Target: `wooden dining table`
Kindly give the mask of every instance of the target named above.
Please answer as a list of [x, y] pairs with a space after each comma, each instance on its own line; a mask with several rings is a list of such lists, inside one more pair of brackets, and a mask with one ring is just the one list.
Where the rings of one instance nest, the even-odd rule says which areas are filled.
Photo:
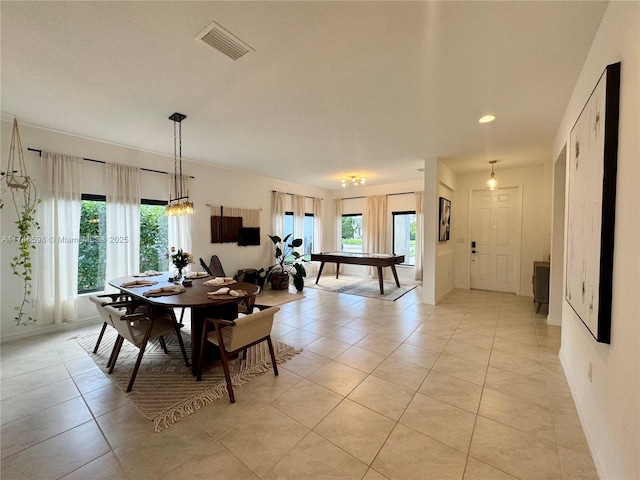
[[[238, 303], [245, 298], [258, 293], [259, 287], [253, 283], [237, 282], [228, 285], [212, 286], [205, 285], [206, 280], [212, 280], [212, 276], [191, 279], [191, 286], [184, 285], [185, 291], [179, 294], [156, 296], [145, 296], [145, 292], [155, 289], [175, 285], [170, 279], [170, 273], [162, 273], [161, 275], [144, 277], [125, 276], [109, 281], [110, 285], [129, 295], [134, 299], [145, 302], [153, 310], [167, 308], [191, 308], [191, 356], [192, 374], [197, 375], [199, 366], [200, 348], [205, 318], [217, 318], [231, 320], [238, 318]], [[239, 297], [224, 295], [213, 299], [206, 293], [216, 291], [224, 286], [236, 290], [246, 291], [246, 295]], [[143, 279], [158, 282], [149, 286], [122, 286], [130, 282]]]

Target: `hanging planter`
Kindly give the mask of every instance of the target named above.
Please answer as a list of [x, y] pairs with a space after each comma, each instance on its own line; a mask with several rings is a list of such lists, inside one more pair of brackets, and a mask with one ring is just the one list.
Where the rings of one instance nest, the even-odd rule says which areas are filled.
[[[32, 268], [31, 253], [35, 248], [33, 231], [40, 229], [36, 217], [36, 205], [40, 203], [35, 185], [31, 177], [27, 174], [17, 120], [14, 118], [8, 165], [6, 172], [1, 172], [3, 180], [9, 187], [17, 218], [16, 222], [18, 234], [10, 239], [18, 244], [18, 254], [14, 256], [10, 264], [13, 274], [21, 279], [23, 287], [22, 298], [14, 308], [16, 313], [14, 319], [18, 325], [27, 325], [37, 320], [24, 311], [31, 305], [32, 285]], [[17, 153], [18, 161], [16, 166], [16, 151]], [[4, 205], [0, 203], [0, 209]]]

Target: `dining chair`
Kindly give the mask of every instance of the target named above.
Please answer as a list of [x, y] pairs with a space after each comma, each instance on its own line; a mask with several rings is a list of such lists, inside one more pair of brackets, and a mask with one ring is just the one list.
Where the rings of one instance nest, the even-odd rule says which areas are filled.
[[260, 293], [261, 290], [259, 286], [255, 294], [246, 296], [241, 299], [238, 303], [238, 313], [247, 315], [253, 313], [255, 305], [256, 300], [256, 296]]
[[94, 303], [100, 316], [103, 320], [103, 324], [95, 346], [93, 352], [95, 355], [97, 352], [100, 344], [102, 340], [107, 327], [108, 326], [114, 327], [110, 317], [103, 307], [109, 304], [113, 306], [126, 307], [130, 305], [130, 299], [128, 296], [121, 293], [114, 293], [112, 294], [90, 295], [89, 300]]
[[202, 266], [208, 274], [217, 277], [225, 277], [226, 275], [223, 268], [220, 260], [217, 255], [212, 255], [210, 261], [209, 265], [206, 265], [205, 261], [201, 258], [199, 259]]
[[139, 309], [132, 314], [105, 304], [104, 308], [110, 317], [114, 327], [119, 334], [114, 347], [113, 357], [108, 370], [109, 375], [113, 372], [124, 340], [126, 340], [138, 348], [139, 352], [126, 392], [131, 391], [147, 345], [150, 340], [158, 339], [163, 349], [167, 353], [166, 345], [163, 336], [172, 332], [176, 334], [186, 366], [190, 366], [178, 323], [175, 321], [175, 316], [165, 312], [155, 312], [151, 310], [144, 312]]
[[[278, 376], [278, 371], [271, 336], [271, 331], [275, 313], [279, 311], [279, 307], [269, 307], [264, 310], [240, 317], [235, 320], [211, 319], [205, 319], [198, 369], [197, 380], [201, 381], [204, 359], [204, 353], [207, 341], [217, 346], [220, 352], [230, 403], [235, 403], [235, 399], [229, 367], [229, 357], [236, 354], [264, 341], [268, 344], [274, 375]], [[214, 327], [214, 331], [210, 331], [210, 327]]]

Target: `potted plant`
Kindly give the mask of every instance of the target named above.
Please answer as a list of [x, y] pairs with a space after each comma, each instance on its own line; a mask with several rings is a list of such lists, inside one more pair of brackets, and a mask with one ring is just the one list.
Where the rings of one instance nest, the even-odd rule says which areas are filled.
[[302, 263], [307, 261], [299, 253], [294, 250], [302, 245], [303, 239], [291, 239], [291, 243], [287, 243], [293, 234], [289, 234], [282, 239], [276, 235], [268, 235], [275, 247], [275, 253], [276, 263], [267, 269], [267, 280], [271, 283], [272, 289], [279, 290], [283, 290], [288, 289], [289, 283], [289, 277], [293, 276], [295, 288], [299, 291], [303, 290], [304, 282], [303, 278], [306, 276], [306, 271]]

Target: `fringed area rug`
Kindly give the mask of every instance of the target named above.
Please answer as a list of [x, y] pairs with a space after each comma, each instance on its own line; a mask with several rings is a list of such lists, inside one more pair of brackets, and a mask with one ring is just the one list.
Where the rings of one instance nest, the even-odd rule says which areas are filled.
[[395, 283], [384, 282], [384, 295], [380, 294], [379, 282], [377, 278], [368, 278], [349, 276], [340, 276], [337, 280], [334, 276], [321, 276], [318, 284], [308, 282], [307, 287], [333, 292], [392, 301], [396, 300], [417, 287], [417, 284], [411, 284], [402, 286], [398, 288]]
[[[156, 432], [177, 422], [217, 399], [227, 396], [227, 390], [221, 361], [211, 361], [205, 365], [201, 381], [197, 382], [191, 371], [191, 367], [186, 367], [175, 334], [165, 336], [165, 342], [169, 353], [165, 354], [157, 340], [148, 343], [132, 391], [126, 395], [145, 417], [152, 421]], [[230, 367], [233, 387], [237, 387], [266, 372], [273, 372], [267, 343], [263, 342], [249, 349], [245, 360], [239, 357], [230, 361]], [[97, 339], [98, 333], [76, 337], [77, 341], [103, 371], [107, 372], [106, 365], [116, 338], [116, 331], [108, 326], [96, 355], [92, 353]], [[109, 377], [124, 391], [126, 390], [139, 350], [125, 340], [114, 370]], [[277, 364], [284, 363], [302, 351], [277, 340], [273, 340]], [[187, 352], [190, 358], [190, 331], [183, 329], [182, 334]]]

